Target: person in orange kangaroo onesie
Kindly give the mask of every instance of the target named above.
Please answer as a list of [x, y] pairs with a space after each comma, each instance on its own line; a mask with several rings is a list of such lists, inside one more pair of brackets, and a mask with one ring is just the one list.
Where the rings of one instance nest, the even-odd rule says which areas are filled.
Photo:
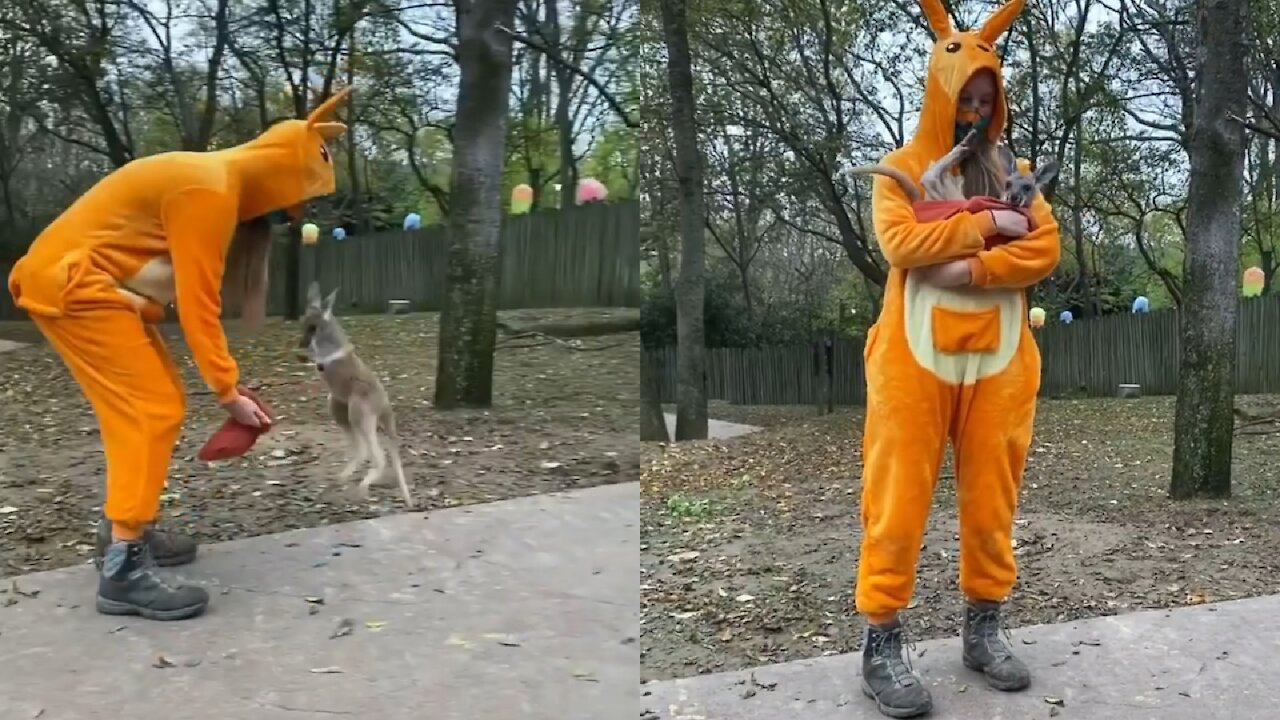
[[[889, 270], [881, 313], [866, 337], [865, 358], [868, 397], [863, 444], [862, 540], [856, 590], [856, 608], [867, 620], [861, 687], [889, 717], [915, 717], [932, 709], [931, 696], [905, 659], [905, 638], [898, 614], [910, 601], [933, 492], [948, 438], [953, 443], [960, 528], [960, 586], [967, 600], [964, 622], [963, 662], [1001, 690], [1020, 690], [1030, 683], [1029, 671], [1002, 639], [999, 609], [1016, 579], [1011, 537], [1018, 491], [1031, 436], [1041, 368], [1038, 348], [1028, 328], [1025, 289], [1051, 274], [1060, 259], [1059, 232], [1049, 204], [1038, 193], [1028, 218], [1009, 210], [962, 211], [944, 220], [918, 223], [908, 197], [894, 180], [877, 176], [873, 188], [873, 224]], [[966, 197], [1000, 196], [1007, 178], [996, 150], [1008, 117], [995, 42], [1021, 12], [1023, 0], [1009, 0], [975, 31], [956, 31], [940, 0], [921, 0], [934, 37], [919, 125], [913, 138], [881, 161], [916, 179], [974, 129], [980, 131], [974, 150], [960, 165]], [[1014, 239], [984, 250], [986, 238], [998, 235]]]
[[154, 529], [167, 471], [186, 409], [183, 381], [154, 324], [162, 320], [166, 303], [176, 303], [182, 330], [200, 374], [221, 405], [235, 420], [258, 427], [271, 421], [254, 402], [240, 393], [238, 366], [229, 353], [221, 321], [224, 279], [228, 290], [239, 287], [244, 316], [264, 311], [270, 218], [285, 213], [300, 218], [304, 201], [335, 191], [335, 170], [325, 142], [342, 134], [346, 126], [328, 119], [350, 91], [349, 87], [318, 107], [307, 119], [281, 120], [244, 145], [208, 152], [168, 152], [137, 159], [107, 175], [74, 202], [39, 235], [9, 275], [8, 289], [61, 357], [96, 413], [106, 460], [105, 522], [99, 522], [97, 610], [108, 615], [132, 614], [158, 620], [178, 620], [203, 613], [209, 600], [204, 588], [166, 583], [154, 572], [157, 564], [174, 565], [194, 560], [196, 545], [191, 539]]

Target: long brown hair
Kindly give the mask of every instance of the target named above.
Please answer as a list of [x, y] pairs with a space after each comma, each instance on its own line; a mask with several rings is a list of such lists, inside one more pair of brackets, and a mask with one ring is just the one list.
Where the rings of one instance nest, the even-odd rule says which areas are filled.
[[998, 198], [1002, 195], [1006, 181], [1005, 172], [993, 145], [989, 141], [983, 132], [974, 145], [974, 150], [959, 164], [964, 179], [963, 190], [966, 197], [985, 196]]
[[259, 217], [240, 223], [235, 232], [226, 257], [223, 282], [223, 300], [244, 322], [252, 330], [260, 329], [266, 317], [266, 299], [269, 277], [269, 260], [272, 243], [271, 222], [265, 217]]

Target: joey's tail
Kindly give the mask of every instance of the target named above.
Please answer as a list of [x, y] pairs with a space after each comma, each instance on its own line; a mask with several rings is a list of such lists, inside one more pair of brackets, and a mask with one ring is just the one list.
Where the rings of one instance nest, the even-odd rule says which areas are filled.
[[915, 203], [923, 199], [922, 194], [911, 179], [903, 172], [895, 168], [881, 164], [859, 166], [854, 168], [850, 172], [862, 175], [877, 174], [891, 178], [899, 184], [911, 202]]
[[389, 455], [391, 464], [407, 507], [411, 509], [414, 505], [401, 457], [400, 441], [394, 415], [389, 408], [379, 419], [379, 424], [382, 429], [390, 450]]

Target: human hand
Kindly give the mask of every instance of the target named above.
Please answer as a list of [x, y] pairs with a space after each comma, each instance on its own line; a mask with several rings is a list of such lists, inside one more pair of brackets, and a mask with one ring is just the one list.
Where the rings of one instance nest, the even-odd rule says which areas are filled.
[[921, 274], [924, 282], [935, 287], [944, 288], [965, 287], [970, 285], [972, 281], [972, 273], [967, 259], [959, 259], [912, 270], [912, 272]]
[[221, 405], [234, 420], [244, 425], [257, 428], [270, 426], [272, 420], [255, 401], [237, 391], [236, 397]]
[[1025, 236], [1029, 231], [1030, 227], [1028, 219], [1020, 213], [1010, 210], [997, 209], [990, 210], [998, 235], [1014, 238]]

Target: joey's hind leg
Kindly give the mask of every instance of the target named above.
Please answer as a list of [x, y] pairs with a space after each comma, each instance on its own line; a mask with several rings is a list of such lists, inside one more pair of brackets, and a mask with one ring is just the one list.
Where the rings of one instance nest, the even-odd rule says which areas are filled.
[[348, 404], [337, 399], [331, 394], [328, 399], [328, 405], [329, 411], [335, 423], [343, 433], [348, 445], [348, 460], [339, 473], [339, 479], [344, 482], [349, 480], [366, 458], [368, 452], [362, 438], [354, 432], [350, 419], [350, 412]]
[[387, 462], [385, 455], [377, 437], [378, 425], [378, 416], [364, 402], [356, 401], [351, 404], [351, 419], [353, 432], [359, 437], [369, 451], [367, 455], [374, 465], [367, 471], [359, 485], [358, 491], [361, 498], [368, 498], [370, 485], [381, 480], [386, 470]]

